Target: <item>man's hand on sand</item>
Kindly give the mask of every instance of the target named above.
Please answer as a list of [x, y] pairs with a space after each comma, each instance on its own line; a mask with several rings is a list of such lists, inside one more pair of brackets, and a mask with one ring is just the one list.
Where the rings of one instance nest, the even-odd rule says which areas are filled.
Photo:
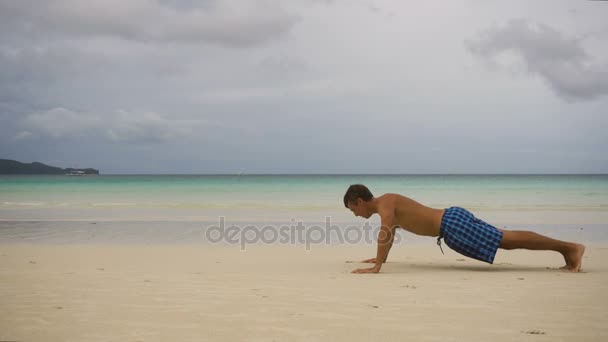
[[359, 274], [364, 273], [378, 273], [380, 269], [379, 267], [375, 266], [371, 268], [366, 268], [356, 269], [351, 272], [351, 273], [355, 273]]

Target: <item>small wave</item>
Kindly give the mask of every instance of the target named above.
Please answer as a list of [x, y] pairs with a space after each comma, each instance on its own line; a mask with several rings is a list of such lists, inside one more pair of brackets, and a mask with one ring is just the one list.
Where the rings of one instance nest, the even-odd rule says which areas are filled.
[[95, 207], [120, 206], [137, 206], [138, 204], [139, 203], [125, 202], [108, 202], [106, 203], [90, 203], [90, 205]]
[[10, 206], [39, 206], [44, 205], [49, 203], [41, 202], [3, 202], [3, 205]]

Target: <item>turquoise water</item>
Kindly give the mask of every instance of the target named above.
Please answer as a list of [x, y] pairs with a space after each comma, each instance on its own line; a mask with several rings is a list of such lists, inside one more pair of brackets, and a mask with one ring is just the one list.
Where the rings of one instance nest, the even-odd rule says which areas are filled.
[[[343, 205], [343, 196], [349, 184], [360, 183], [367, 185], [375, 195], [391, 192], [403, 194], [431, 207], [444, 208], [456, 205], [472, 210], [476, 215], [501, 228], [532, 230], [555, 237], [588, 243], [608, 240], [608, 175], [570, 175], [566, 176], [522, 175], [513, 176], [407, 175], [375, 175], [341, 176], [337, 175], [267, 176], [128, 175], [103, 175], [86, 177], [48, 176], [0, 176], [0, 242], [84, 243], [183, 243], [203, 241], [204, 232], [224, 218], [227, 225], [291, 225], [301, 221], [308, 227], [325, 223], [328, 218], [342, 229], [352, 224], [362, 229], [364, 224], [379, 225], [378, 217], [374, 216], [368, 221], [354, 217]], [[405, 243], [428, 242], [430, 241], [401, 231]]]
[[457, 205], [480, 210], [552, 210], [557, 211], [580, 210], [595, 212], [608, 211], [608, 175], [253, 175], [231, 176], [187, 175], [107, 175], [80, 177], [58, 176], [6, 176], [0, 176], [0, 219], [73, 219], [111, 214], [122, 218], [139, 217], [145, 212], [173, 218], [183, 214], [190, 217], [210, 217], [228, 215], [245, 217], [282, 218], [289, 215], [300, 216], [346, 215], [342, 202], [343, 193], [351, 183], [364, 183], [376, 195], [391, 192], [404, 194], [432, 207], [442, 208]]

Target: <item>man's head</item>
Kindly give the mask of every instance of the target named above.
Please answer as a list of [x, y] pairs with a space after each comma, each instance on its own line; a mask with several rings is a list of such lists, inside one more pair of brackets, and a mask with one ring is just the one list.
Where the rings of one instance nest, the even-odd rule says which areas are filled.
[[355, 216], [360, 216], [365, 218], [369, 218], [373, 214], [373, 210], [370, 207], [371, 202], [374, 198], [372, 194], [369, 189], [365, 186], [361, 184], [354, 184], [349, 187], [344, 197], [344, 203], [345, 207], [351, 210]]

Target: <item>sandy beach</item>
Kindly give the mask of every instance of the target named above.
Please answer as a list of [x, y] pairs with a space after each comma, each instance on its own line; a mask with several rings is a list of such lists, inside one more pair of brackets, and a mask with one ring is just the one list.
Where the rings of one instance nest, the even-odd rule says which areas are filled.
[[315, 246], [310, 252], [299, 246], [251, 246], [244, 252], [233, 246], [167, 245], [88, 245], [0, 244], [0, 341], [319, 341], [336, 340], [367, 341], [373, 339], [396, 341], [607, 341], [608, 297], [605, 292], [608, 275], [608, 246], [590, 245], [584, 258], [583, 273], [573, 274], [547, 268], [561, 266], [563, 261], [555, 252], [499, 251], [493, 266], [465, 258], [448, 249], [443, 256], [430, 239], [428, 246], [396, 246], [380, 274], [351, 275], [350, 270], [365, 265], [345, 262], [374, 256], [374, 246]]

